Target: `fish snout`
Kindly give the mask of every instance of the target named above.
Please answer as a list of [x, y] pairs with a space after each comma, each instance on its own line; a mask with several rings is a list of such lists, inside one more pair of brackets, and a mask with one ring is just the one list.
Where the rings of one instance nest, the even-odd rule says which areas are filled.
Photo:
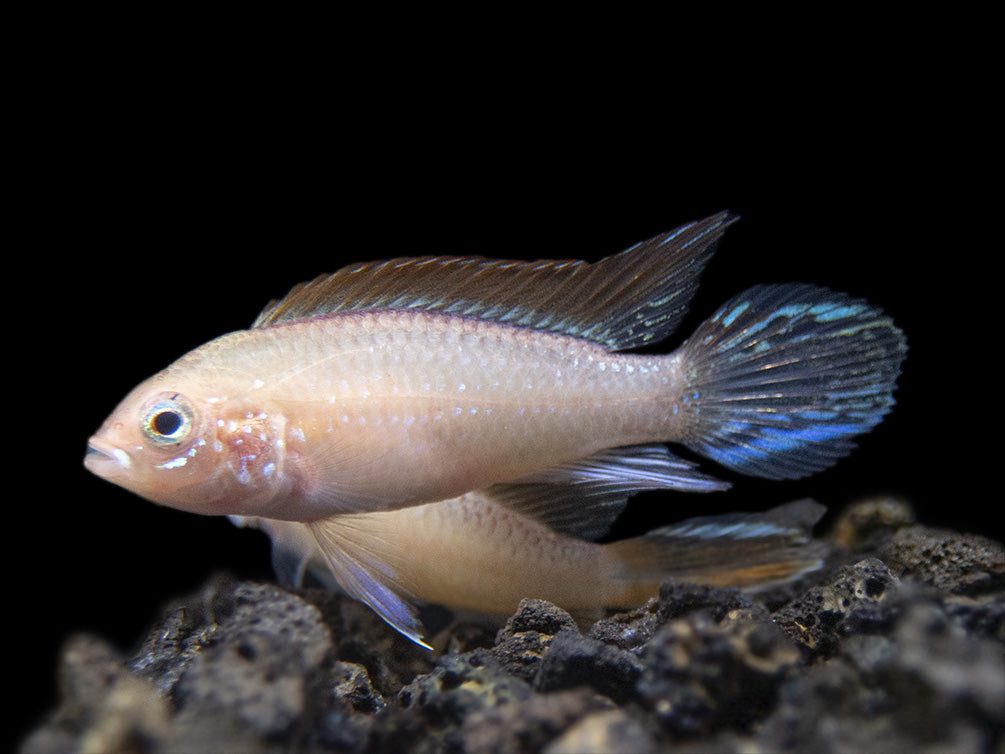
[[83, 465], [90, 471], [100, 477], [108, 479], [122, 474], [130, 469], [132, 465], [131, 457], [124, 451], [98, 436], [94, 436], [89, 439]]

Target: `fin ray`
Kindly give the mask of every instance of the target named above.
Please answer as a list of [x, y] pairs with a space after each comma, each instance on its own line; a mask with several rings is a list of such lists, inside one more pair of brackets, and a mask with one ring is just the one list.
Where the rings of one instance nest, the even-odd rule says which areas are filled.
[[381, 552], [381, 543], [367, 531], [366, 514], [362, 514], [363, 525], [359, 525], [353, 515], [334, 516], [307, 524], [313, 534], [337, 581], [349, 595], [365, 603], [393, 628], [420, 646], [431, 649], [423, 638], [424, 629], [410, 593], [396, 577], [394, 569], [385, 562]]
[[728, 488], [729, 484], [697, 471], [696, 465], [675, 456], [663, 445], [651, 444], [607, 449], [588, 457], [512, 482], [494, 485], [485, 492], [492, 499], [544, 524], [559, 533], [593, 542], [606, 535], [615, 520], [625, 508], [629, 497], [643, 491], [662, 489], [686, 490], [692, 492], [712, 492]]
[[684, 442], [691, 449], [741, 473], [771, 478], [798, 478], [828, 467], [853, 449], [852, 438], [873, 428], [894, 405], [892, 394], [907, 347], [903, 334], [882, 312], [861, 300], [810, 285], [790, 284], [755, 287], [732, 299], [706, 320], [679, 350], [686, 371], [689, 396], [685, 409], [690, 412], [690, 431]]
[[667, 577], [721, 586], [735, 586], [748, 589], [795, 579], [822, 566], [829, 549], [825, 542], [811, 539], [812, 528], [826, 511], [826, 507], [807, 498], [782, 505], [762, 513], [720, 515], [694, 518], [654, 530], [642, 536], [608, 545], [621, 561], [629, 580], [660, 581]]
[[580, 261], [506, 261], [473, 256], [404, 258], [354, 265], [295, 287], [282, 299], [268, 303], [251, 328], [266, 327], [305, 318], [370, 309], [413, 309], [465, 316], [580, 337], [605, 345], [609, 350], [621, 350], [664, 339], [678, 326], [697, 287], [699, 274], [713, 253], [716, 243], [733, 219], [724, 212], [645, 241], [593, 264]]

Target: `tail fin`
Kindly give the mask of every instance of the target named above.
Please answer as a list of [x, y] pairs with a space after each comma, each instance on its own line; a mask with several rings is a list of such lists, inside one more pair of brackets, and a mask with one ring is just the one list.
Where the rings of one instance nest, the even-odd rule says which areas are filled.
[[668, 578], [713, 585], [749, 588], [792, 580], [821, 567], [830, 548], [823, 541], [811, 539], [811, 529], [826, 511], [826, 507], [807, 498], [779, 506], [763, 513], [726, 515], [694, 518], [650, 532], [642, 536], [606, 545], [624, 570], [622, 579], [630, 584], [628, 601], [640, 601], [653, 592], [654, 585]]
[[863, 301], [810, 285], [793, 284], [755, 287], [729, 301], [701, 326], [679, 350], [689, 393], [681, 408], [688, 413], [689, 432], [684, 444], [695, 451], [741, 473], [776, 479], [802, 477], [830, 466], [854, 447], [850, 439], [876, 426], [894, 403], [892, 394], [907, 347], [903, 333], [880, 310]]

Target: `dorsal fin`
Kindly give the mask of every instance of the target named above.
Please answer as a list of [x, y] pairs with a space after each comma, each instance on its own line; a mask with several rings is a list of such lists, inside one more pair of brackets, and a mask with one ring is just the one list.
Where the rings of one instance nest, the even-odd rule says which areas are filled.
[[358, 264], [295, 286], [285, 298], [269, 303], [252, 325], [253, 329], [332, 313], [379, 309], [409, 309], [447, 313], [575, 336], [602, 344], [610, 350], [622, 350], [665, 338], [678, 326], [698, 285], [698, 276], [714, 250], [715, 244], [732, 219], [724, 212], [655, 237], [593, 264], [581, 261], [506, 261], [473, 256], [404, 258]]

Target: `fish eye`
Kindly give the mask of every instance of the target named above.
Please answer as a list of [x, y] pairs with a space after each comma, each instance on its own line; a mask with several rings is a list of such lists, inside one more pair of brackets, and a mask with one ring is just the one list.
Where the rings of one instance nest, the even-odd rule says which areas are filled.
[[180, 395], [175, 395], [159, 400], [146, 412], [142, 424], [142, 429], [145, 435], [156, 444], [161, 445], [175, 444], [184, 440], [190, 432], [194, 416], [192, 409]]

